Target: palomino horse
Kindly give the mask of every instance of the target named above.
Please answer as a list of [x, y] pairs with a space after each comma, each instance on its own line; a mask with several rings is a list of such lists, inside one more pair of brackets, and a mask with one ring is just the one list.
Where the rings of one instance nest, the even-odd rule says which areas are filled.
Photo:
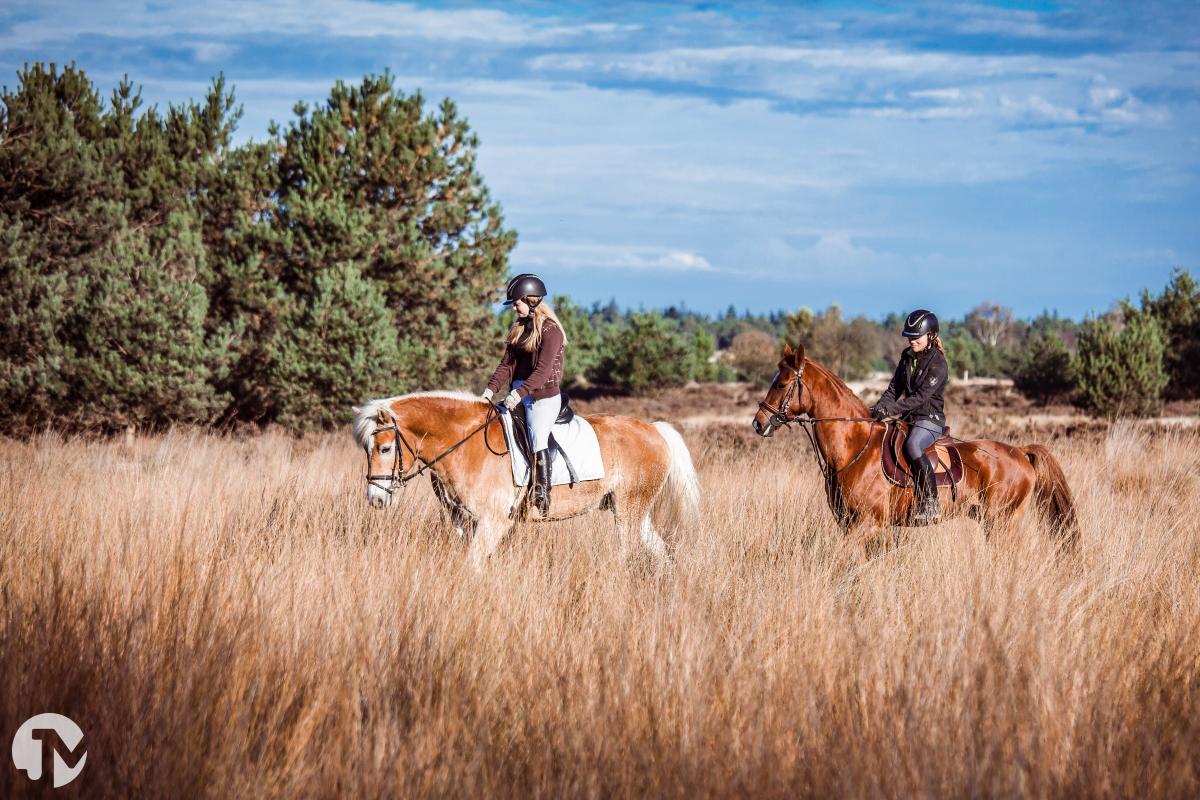
[[[469, 550], [470, 562], [479, 569], [514, 525], [523, 488], [515, 487], [501, 426], [493, 406], [478, 397], [458, 392], [428, 392], [371, 401], [355, 409], [354, 439], [367, 453], [368, 502], [377, 507], [389, 505], [406, 482], [423, 470], [431, 471], [436, 493], [457, 524], [473, 533]], [[553, 487], [550, 521], [568, 519], [595, 510], [611, 510], [617, 522], [621, 552], [627, 555], [636, 536], [651, 554], [665, 561], [668, 548], [654, 525], [661, 525], [669, 538], [678, 526], [693, 524], [698, 516], [699, 485], [689, 452], [680, 434], [666, 422], [648, 423], [628, 417], [600, 414], [587, 416], [597, 435], [606, 471], [603, 479]]]
[[[886, 426], [871, 419], [867, 407], [846, 384], [819, 363], [805, 358], [803, 345], [793, 350], [786, 343], [778, 372], [752, 423], [756, 433], [769, 438], [776, 427], [794, 422], [807, 426], [824, 476], [827, 499], [835, 517], [850, 538], [858, 539], [864, 546], [871, 544], [871, 534], [882, 527], [906, 525], [913, 500], [913, 489], [897, 487], [885, 478], [881, 469], [881, 448]], [[986, 534], [1024, 514], [1032, 497], [1063, 538], [1064, 544], [1073, 545], [1078, 537], [1078, 524], [1072, 494], [1057, 460], [1041, 445], [1019, 447], [989, 439], [955, 443], [965, 465], [956, 501], [940, 491], [943, 514], [949, 516], [966, 514], [979, 521]]]

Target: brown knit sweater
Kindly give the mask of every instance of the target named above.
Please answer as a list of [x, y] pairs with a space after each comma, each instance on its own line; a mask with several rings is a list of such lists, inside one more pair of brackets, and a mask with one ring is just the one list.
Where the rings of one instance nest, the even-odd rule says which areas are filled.
[[520, 345], [529, 337], [527, 332], [517, 344], [508, 344], [499, 365], [488, 383], [488, 388], [497, 393], [517, 379], [525, 381], [518, 391], [521, 397], [531, 396], [535, 401], [552, 397], [560, 393], [563, 373], [564, 337], [562, 329], [549, 318], [544, 324], [541, 341], [537, 349], [531, 354]]

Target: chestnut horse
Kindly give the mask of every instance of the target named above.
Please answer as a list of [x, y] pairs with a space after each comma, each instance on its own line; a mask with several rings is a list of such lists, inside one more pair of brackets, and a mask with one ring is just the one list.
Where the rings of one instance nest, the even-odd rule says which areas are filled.
[[[469, 559], [479, 570], [522, 515], [523, 487], [515, 487], [501, 425], [493, 405], [475, 396], [456, 392], [428, 392], [371, 401], [355, 409], [354, 439], [367, 453], [368, 502], [377, 507], [388, 506], [405, 483], [425, 469], [431, 472], [435, 492], [454, 520], [470, 536]], [[598, 437], [605, 470], [604, 479], [552, 487], [550, 521], [564, 520], [596, 510], [610, 510], [616, 519], [622, 556], [630, 552], [635, 536], [653, 556], [666, 561], [667, 547], [654, 525], [661, 525], [669, 540], [678, 526], [694, 524], [698, 516], [699, 486], [690, 455], [681, 435], [666, 422], [649, 423], [624, 416], [599, 414], [586, 417]]]
[[[891, 484], [881, 472], [881, 449], [886, 425], [871, 419], [867, 407], [845, 383], [819, 363], [805, 357], [803, 345], [792, 348], [785, 344], [779, 369], [753, 421], [754, 431], [768, 438], [778, 426], [796, 422], [807, 427], [825, 480], [827, 499], [835, 517], [846, 533], [866, 546], [880, 528], [907, 525], [914, 491]], [[980, 522], [986, 535], [1022, 515], [1034, 499], [1067, 545], [1074, 545], [1079, 533], [1072, 494], [1057, 459], [1041, 444], [1018, 447], [990, 439], [955, 443], [965, 465], [955, 501], [946, 489], [938, 491], [944, 517], [966, 514]]]

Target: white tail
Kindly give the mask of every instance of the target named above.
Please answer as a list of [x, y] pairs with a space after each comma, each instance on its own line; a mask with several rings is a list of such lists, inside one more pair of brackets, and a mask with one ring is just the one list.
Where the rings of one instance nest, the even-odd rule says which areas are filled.
[[695, 526], [699, 520], [700, 491], [698, 478], [687, 446], [679, 432], [667, 422], [658, 421], [653, 424], [668, 445], [670, 456], [669, 472], [665, 484], [655, 500], [652, 512], [655, 521], [671, 539], [674, 528]]

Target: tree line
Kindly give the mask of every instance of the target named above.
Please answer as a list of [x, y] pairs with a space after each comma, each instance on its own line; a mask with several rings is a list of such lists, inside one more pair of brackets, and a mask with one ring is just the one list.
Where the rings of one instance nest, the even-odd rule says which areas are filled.
[[[1011, 377], [1019, 390], [1039, 402], [1073, 402], [1094, 413], [1110, 417], [1156, 413], [1164, 399], [1200, 398], [1200, 290], [1190, 272], [1177, 269], [1159, 295], [1144, 290], [1137, 305], [1127, 299], [1105, 314], [1078, 322], [1047, 311], [1029, 320], [1017, 319], [1009, 307], [983, 302], [959, 319], [941, 319], [942, 338], [953, 377]], [[621, 311], [614, 301], [584, 309], [562, 296], [556, 306], [571, 338], [567, 369], [569, 380], [597, 383], [635, 392], [693, 381], [744, 380], [765, 385], [774, 375], [782, 341], [804, 344], [809, 354], [849, 381], [893, 369], [903, 345], [899, 338], [906, 312], [896, 312], [875, 320], [860, 316], [846, 318], [838, 306], [763, 314], [739, 313], [732, 307], [713, 317], [677, 308], [654, 312]]]
[[[194, 424], [220, 428], [277, 423], [297, 431], [344, 424], [349, 407], [365, 398], [429, 388], [479, 388], [511, 318], [495, 310], [517, 240], [475, 166], [478, 140], [449, 98], [429, 111], [420, 93], [405, 95], [386, 73], [352, 85], [338, 82], [320, 105], [297, 104], [291, 119], [271, 126], [264, 140], [233, 144], [241, 111], [222, 77], [215, 79], [202, 101], [145, 109], [139, 91], [126, 79], [104, 101], [86, 75], [74, 66], [35, 64], [21, 70], [17, 87], [0, 92], [0, 413], [3, 433], [20, 435], [43, 429], [98, 431]], [[1047, 400], [1066, 396], [1101, 414], [1151, 413], [1163, 397], [1197, 397], [1200, 295], [1190, 273], [1177, 271], [1161, 294], [1122, 303], [1109, 314], [1079, 323], [1050, 313], [1023, 322], [999, 305], [983, 304], [959, 320], [943, 320], [943, 336], [954, 375], [1011, 375], [1023, 391]], [[837, 306], [753, 315], [733, 309], [711, 316], [680, 308], [636, 311], [554, 297], [570, 339], [566, 380], [636, 393], [692, 381], [769, 380], [783, 340], [803, 342], [813, 356], [850, 379], [894, 365], [901, 312], [877, 320], [845, 317]]]

